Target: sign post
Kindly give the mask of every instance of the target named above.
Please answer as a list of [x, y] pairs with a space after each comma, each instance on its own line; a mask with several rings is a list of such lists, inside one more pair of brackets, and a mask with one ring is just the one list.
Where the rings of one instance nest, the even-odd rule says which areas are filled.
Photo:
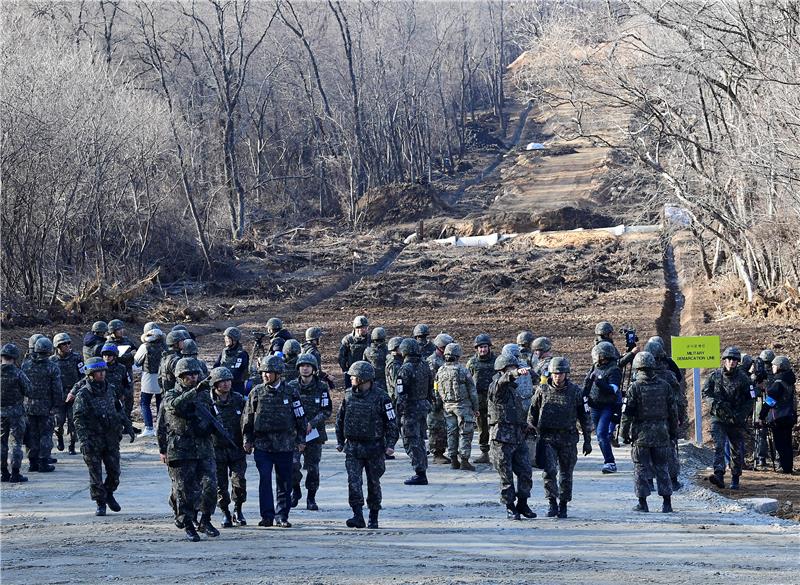
[[700, 368], [711, 369], [718, 368], [720, 364], [720, 338], [716, 336], [696, 336], [676, 337], [672, 336], [671, 340], [672, 358], [680, 368], [693, 368], [693, 383], [695, 418], [695, 443], [701, 446], [703, 441], [702, 432], [702, 403], [700, 379]]

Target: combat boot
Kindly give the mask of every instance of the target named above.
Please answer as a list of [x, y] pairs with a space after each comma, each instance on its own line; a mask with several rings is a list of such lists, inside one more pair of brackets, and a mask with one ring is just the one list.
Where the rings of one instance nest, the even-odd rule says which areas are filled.
[[427, 477], [425, 472], [421, 472], [423, 473], [418, 473], [403, 482], [406, 485], [428, 485]]
[[0, 481], [5, 482], [10, 482], [10, 474], [8, 470], [7, 464], [5, 462], [2, 464], [2, 468], [0, 468]]
[[454, 456], [450, 458], [450, 463], [451, 469], [457, 470], [461, 468], [460, 462], [458, 461], [457, 457]]
[[449, 464], [451, 463], [451, 459], [445, 456], [444, 453], [434, 453], [433, 462], [435, 464]]
[[235, 506], [235, 521], [241, 526], [248, 525], [242, 511], [242, 503], [237, 503]]
[[107, 503], [108, 508], [115, 512], [121, 512], [121, 507], [114, 497], [112, 493], [108, 493], [106, 497]]
[[739, 488], [739, 484], [740, 476], [738, 475], [733, 475], [732, 478], [729, 488], [729, 489], [734, 490], [738, 490]]
[[646, 513], [649, 512], [649, 509], [646, 498], [640, 497], [638, 500], [638, 504], [633, 509], [633, 511]]
[[660, 511], [663, 513], [672, 513], [673, 511], [671, 503], [671, 496], [663, 496], [662, 510]]
[[100, 517], [105, 516], [106, 516], [106, 504], [104, 503], [98, 503], [97, 506], [96, 510], [95, 515]]
[[353, 517], [346, 521], [346, 525], [351, 528], [363, 528], [366, 526], [363, 515], [362, 509], [359, 507], [353, 507]]
[[708, 477], [708, 480], [714, 485], [720, 488], [725, 488], [724, 477], [724, 473], [715, 471], [712, 475]]
[[314, 511], [318, 511], [318, 506], [315, 500], [316, 491], [309, 490], [307, 494], [307, 502], [306, 506], [307, 510]]
[[200, 521], [197, 528], [198, 531], [204, 533], [208, 536], [213, 538], [220, 535], [219, 531], [213, 526], [211, 522], [210, 515], [204, 512], [201, 517]]
[[55, 464], [58, 463], [58, 459], [57, 458], [49, 457], [47, 458], [46, 459], [47, 463], [51, 464]]
[[683, 485], [679, 480], [677, 476], [673, 478], [671, 478], [672, 487], [673, 491], [677, 491], [681, 489]]
[[479, 464], [490, 463], [489, 456], [488, 452], [486, 452], [482, 451], [480, 455], [472, 461], [474, 462], [472, 463]]
[[231, 515], [230, 510], [226, 507], [221, 509], [224, 517], [223, 523], [221, 525], [222, 528], [229, 528], [233, 527], [233, 519]]
[[195, 528], [195, 527], [191, 519], [187, 519], [184, 526], [184, 529], [187, 539], [192, 542], [199, 542], [201, 539]]
[[463, 458], [462, 456], [460, 464], [460, 469], [466, 471], [474, 471], [477, 469], [469, 462], [468, 458]]
[[38, 472], [39, 470], [39, 460], [37, 459], [32, 459], [30, 460], [29, 461], [29, 466], [28, 471], [31, 472]]
[[557, 518], [567, 518], [567, 502], [563, 500], [559, 502]]
[[297, 486], [293, 486], [290, 507], [292, 508], [296, 508], [302, 495], [302, 493], [299, 485], [295, 485]]
[[288, 521], [288, 517], [287, 519], [280, 518], [275, 520], [275, 526], [281, 528], [291, 528], [292, 524]]
[[549, 508], [547, 513], [547, 517], [553, 518], [558, 516], [558, 504], [556, 498], [549, 498]]
[[370, 529], [379, 529], [378, 519], [379, 513], [379, 509], [370, 509], [369, 516], [369, 521], [367, 527]]
[[75, 444], [74, 440], [71, 440], [71, 441], [68, 448], [68, 453], [71, 455], [75, 455], [76, 453]]
[[57, 433], [57, 447], [58, 451], [64, 451], [65, 446], [63, 436], [63, 432], [61, 433]]
[[507, 503], [507, 519], [512, 520], [521, 520], [520, 514], [517, 509], [516, 505], [512, 502]]
[[274, 522], [275, 521], [271, 518], [263, 518], [259, 521], [258, 526], [261, 527], [272, 527]]
[[519, 497], [516, 506], [516, 511], [520, 514], [526, 518], [531, 519], [538, 517], [535, 512], [533, 512], [527, 503], [527, 498]]
[[41, 472], [52, 472], [56, 469], [54, 466], [49, 464], [47, 458], [43, 458], [39, 460], [38, 471]]
[[19, 468], [12, 468], [11, 475], [9, 481], [12, 483], [20, 483], [29, 481], [27, 477], [20, 474]]

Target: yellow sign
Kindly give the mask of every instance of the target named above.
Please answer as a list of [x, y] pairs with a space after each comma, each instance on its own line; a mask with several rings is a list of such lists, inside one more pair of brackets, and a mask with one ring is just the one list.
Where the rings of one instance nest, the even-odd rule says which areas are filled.
[[717, 336], [698, 336], [674, 337], [671, 338], [671, 357], [680, 368], [703, 368], [710, 369], [720, 367], [720, 338]]

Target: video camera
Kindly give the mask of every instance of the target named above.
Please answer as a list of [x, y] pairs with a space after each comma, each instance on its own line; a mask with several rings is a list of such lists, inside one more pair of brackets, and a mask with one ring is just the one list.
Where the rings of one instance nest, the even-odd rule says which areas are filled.
[[756, 384], [764, 381], [768, 379], [768, 374], [766, 364], [759, 356], [754, 359], [754, 372]]
[[636, 330], [634, 328], [626, 327], [622, 327], [619, 331], [621, 335], [625, 335], [626, 347], [626, 351], [631, 351], [636, 345], [639, 341]]

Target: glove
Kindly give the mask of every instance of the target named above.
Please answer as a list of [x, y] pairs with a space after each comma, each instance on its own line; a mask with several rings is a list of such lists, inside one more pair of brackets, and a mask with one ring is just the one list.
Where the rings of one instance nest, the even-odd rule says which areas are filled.
[[336, 447], [336, 449], [338, 452], [342, 452], [344, 449], [344, 445], [340, 444], [339, 443]]
[[129, 442], [129, 443], [133, 443], [135, 441], [136, 435], [134, 431], [132, 429], [128, 434], [130, 439]]
[[582, 451], [584, 456], [588, 456], [592, 451], [591, 441], [589, 440], [584, 440], [583, 447]]

